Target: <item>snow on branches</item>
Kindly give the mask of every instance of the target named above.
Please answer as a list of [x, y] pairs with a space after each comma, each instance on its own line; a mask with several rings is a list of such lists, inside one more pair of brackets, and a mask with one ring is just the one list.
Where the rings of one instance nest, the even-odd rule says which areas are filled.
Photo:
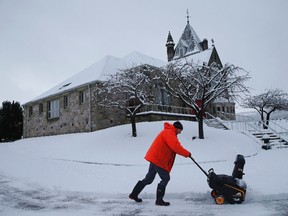
[[263, 122], [263, 127], [265, 128], [269, 125], [270, 115], [275, 111], [288, 110], [288, 94], [282, 90], [278, 89], [269, 89], [265, 91], [265, 92], [258, 95], [246, 97], [244, 101], [243, 100], [242, 106], [246, 108], [250, 108], [254, 109], [259, 113], [261, 117], [261, 121]]
[[204, 63], [190, 61], [184, 58], [180, 60], [171, 62], [163, 72], [165, 79], [166, 87], [170, 94], [181, 99], [185, 104], [193, 109], [199, 122], [199, 138], [204, 138], [203, 123], [203, 117], [205, 114], [205, 109], [213, 102], [220, 99], [232, 102], [234, 100], [236, 100], [239, 93], [247, 93], [248, 89], [244, 84], [245, 81], [249, 79], [248, 72], [243, 69], [227, 63], [224, 67], [220, 67], [216, 62], [209, 65]]
[[[204, 110], [209, 104], [218, 98], [225, 98], [228, 100], [235, 100], [240, 93], [247, 93], [248, 89], [244, 84], [245, 81], [249, 79], [248, 72], [236, 66], [226, 64], [224, 67], [220, 68], [217, 64], [213, 63], [210, 65], [191, 62], [182, 60], [180, 61], [174, 62], [168, 65], [165, 72], [166, 84], [168, 91], [175, 96], [180, 98], [184, 103], [192, 108], [197, 112], [198, 112], [202, 109]], [[201, 107], [196, 103], [197, 99], [202, 101], [202, 107]]]

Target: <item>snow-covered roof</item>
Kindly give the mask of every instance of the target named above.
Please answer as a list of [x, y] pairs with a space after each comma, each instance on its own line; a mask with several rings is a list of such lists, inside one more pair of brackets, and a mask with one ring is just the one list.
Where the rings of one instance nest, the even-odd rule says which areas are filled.
[[201, 64], [206, 63], [208, 64], [212, 54], [214, 47], [213, 45], [212, 47], [203, 51], [196, 53], [192, 54], [194, 55], [189, 55], [183, 58], [177, 59], [172, 61], [173, 64], [173, 61], [182, 61], [180, 62], [185, 61], [192, 62], [196, 64]]
[[187, 56], [187, 59], [191, 59], [192, 60], [193, 58], [193, 62], [196, 63], [208, 63], [211, 57], [212, 53], [214, 47], [212, 47], [210, 48], [205, 50], [201, 52], [199, 52], [189, 56]]
[[200, 42], [201, 42], [199, 37], [196, 33], [195, 31], [189, 23], [188, 21], [187, 24], [183, 32], [181, 37], [178, 42], [175, 50], [175, 54], [174, 59], [182, 58], [183, 57], [187, 55], [203, 51], [202, 46], [201, 48]]
[[83, 85], [91, 83], [97, 81], [105, 81], [108, 77], [108, 75], [115, 73], [121, 69], [123, 69], [135, 66], [146, 64], [157, 67], [164, 67], [167, 63], [161, 60], [156, 59], [143, 54], [138, 52], [133, 52], [122, 58], [118, 58], [110, 55], [103, 58], [96, 62], [90, 66], [71, 77], [62, 82], [30, 101], [31, 102], [38, 100], [64, 92]]

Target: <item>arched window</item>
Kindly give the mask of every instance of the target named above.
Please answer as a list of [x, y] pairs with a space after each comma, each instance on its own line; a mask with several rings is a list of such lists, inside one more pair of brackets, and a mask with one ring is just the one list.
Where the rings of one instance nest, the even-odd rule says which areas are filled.
[[156, 86], [156, 103], [160, 105], [169, 105], [169, 96], [167, 92], [161, 85], [162, 84], [157, 83]]

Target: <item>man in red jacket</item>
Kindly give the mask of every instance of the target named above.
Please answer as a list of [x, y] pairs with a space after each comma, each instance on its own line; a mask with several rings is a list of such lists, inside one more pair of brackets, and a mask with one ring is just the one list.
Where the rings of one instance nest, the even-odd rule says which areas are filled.
[[166, 187], [170, 179], [170, 172], [173, 166], [176, 155], [177, 154], [187, 157], [191, 156], [191, 153], [189, 151], [182, 147], [177, 137], [178, 133], [179, 135], [183, 129], [182, 125], [179, 121], [175, 121], [173, 125], [166, 122], [164, 124], [164, 129], [157, 136], [150, 147], [146, 154], [145, 159], [150, 162], [149, 170], [145, 177], [142, 181], [138, 181], [129, 197], [137, 202], [142, 202], [142, 199], [138, 198], [138, 196], [145, 186], [151, 184], [155, 178], [157, 172], [161, 179], [161, 180], [157, 187], [156, 198], [155, 205], [165, 206], [169, 206], [170, 204], [169, 202], [165, 202], [163, 199], [165, 192]]

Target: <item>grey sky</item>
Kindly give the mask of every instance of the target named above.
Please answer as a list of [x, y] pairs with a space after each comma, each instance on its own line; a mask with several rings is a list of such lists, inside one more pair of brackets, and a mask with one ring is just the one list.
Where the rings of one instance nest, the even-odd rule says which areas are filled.
[[201, 39], [207, 38], [210, 46], [212, 37], [223, 64], [229, 62], [250, 72], [251, 79], [247, 84], [255, 89], [252, 94], [261, 93], [267, 88], [279, 88], [288, 92], [287, 79], [288, 61], [287, 57], [288, 43], [288, 24], [288, 0], [188, 0], [96, 0], [0, 0], [0, 103], [5, 100], [13, 100], [25, 103], [97, 61], [107, 55], [122, 57], [133, 51], [137, 51], [152, 57], [167, 61], [165, 44], [170, 30], [176, 44], [186, 25], [186, 10], [189, 9], [191, 25]]

